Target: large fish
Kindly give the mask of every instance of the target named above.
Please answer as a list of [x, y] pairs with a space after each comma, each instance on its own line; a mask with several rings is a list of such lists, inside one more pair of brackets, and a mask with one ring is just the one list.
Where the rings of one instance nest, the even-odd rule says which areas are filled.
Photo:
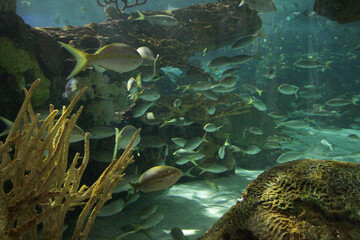
[[172, 185], [176, 183], [178, 179], [182, 176], [183, 172], [181, 170], [174, 167], [168, 166], [156, 166], [149, 169], [142, 174], [139, 179], [138, 182], [134, 184], [130, 183], [130, 184], [134, 189], [134, 193], [138, 190], [145, 192], [157, 191]]
[[103, 47], [98, 50], [93, 54], [86, 53], [73, 47], [65, 43], [59, 42], [65, 48], [76, 58], [77, 62], [75, 67], [69, 75], [67, 79], [71, 78], [81, 71], [87, 67], [91, 65], [95, 67], [95, 69], [102, 68], [107, 70], [111, 70], [117, 72], [122, 73], [131, 71], [137, 68], [143, 63], [143, 59], [136, 49], [133, 48], [128, 45], [121, 43], [115, 43], [107, 45]]

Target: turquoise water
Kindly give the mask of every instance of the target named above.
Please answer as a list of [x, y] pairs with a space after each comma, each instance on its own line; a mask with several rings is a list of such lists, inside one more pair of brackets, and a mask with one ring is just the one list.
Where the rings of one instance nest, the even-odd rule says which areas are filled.
[[[120, 75], [110, 70], [102, 73], [93, 73], [92, 77], [101, 79], [98, 89], [109, 88], [104, 96], [95, 87], [94, 95], [101, 94], [85, 107], [85, 113], [92, 118], [92, 123], [83, 119], [77, 123], [86, 130], [98, 125], [117, 127], [121, 130], [128, 124], [142, 129], [140, 145], [135, 148], [135, 163], [128, 168], [127, 175], [138, 175], [157, 165], [172, 165], [185, 172], [190, 171], [192, 176], [183, 176], [173, 187], [150, 193], [139, 192], [139, 199], [129, 203], [129, 186], [119, 190], [110, 202], [123, 201], [122, 210], [117, 207], [106, 216], [97, 218], [88, 239], [113, 239], [129, 231], [124, 225], [131, 224], [139, 229], [135, 233], [125, 235], [124, 239], [171, 239], [170, 230], [179, 227], [190, 240], [200, 236], [235, 203], [246, 186], [262, 172], [280, 163], [303, 158], [328, 159], [357, 163], [360, 155], [360, 80], [359, 53], [355, 49], [359, 44], [360, 22], [340, 24], [312, 12], [313, 1], [274, 1], [277, 11], [259, 14], [263, 24], [261, 31], [254, 32], [252, 36], [260, 35], [249, 44], [239, 49], [232, 48], [235, 41], [224, 46], [196, 51], [188, 60], [187, 68], [159, 62], [158, 69], [161, 79], [146, 81], [142, 72], [142, 86], [132, 86], [134, 93], [126, 90], [127, 78], [120, 83], [115, 81]], [[92, 22], [101, 23], [107, 18], [103, 8], [95, 0], [31, 1], [17, 1], [17, 12], [31, 27], [64, 27], [68, 25], [79, 26]], [[144, 117], [138, 118], [131, 116], [114, 120], [117, 115], [133, 103], [132, 98], [140, 96], [143, 89], [156, 90], [160, 98], [145, 111], [154, 114], [159, 122], [154, 124], [144, 123]], [[111, 137], [92, 141], [92, 153], [85, 180], [91, 182], [108, 164], [106, 156], [111, 156], [115, 140]], [[126, 9], [126, 13], [155, 10], [166, 11], [204, 3], [215, 3], [219, 1], [165, 1], [149, 0], [146, 4]], [[144, 228], [144, 219], [140, 219], [141, 209], [151, 204], [156, 205], [159, 223]], [[215, 67], [209, 67], [209, 62], [219, 57], [233, 57], [244, 54], [255, 57], [245, 63], [230, 63]], [[174, 144], [174, 138], [184, 138], [184, 145], [191, 140], [200, 144], [195, 148], [189, 148], [187, 153], [175, 152], [186, 147]], [[65, 240], [71, 236], [77, 214], [70, 214], [66, 219], [67, 228], [64, 232]], [[231, 77], [236, 81], [222, 86], [223, 73], [232, 68]], [[193, 123], [174, 125], [170, 122], [181, 117]], [[122, 99], [112, 100], [118, 86], [122, 86]], [[244, 113], [236, 113], [229, 111], [239, 104], [244, 107]], [[71, 145], [73, 152], [82, 150], [82, 142]], [[211, 85], [206, 91], [195, 87], [205, 82]], [[201, 159], [190, 159], [189, 154], [205, 154]], [[209, 123], [216, 125], [214, 131], [203, 129]], [[76, 76], [80, 83], [84, 75]], [[199, 71], [189, 72], [190, 66]], [[147, 71], [152, 73], [152, 66]]]

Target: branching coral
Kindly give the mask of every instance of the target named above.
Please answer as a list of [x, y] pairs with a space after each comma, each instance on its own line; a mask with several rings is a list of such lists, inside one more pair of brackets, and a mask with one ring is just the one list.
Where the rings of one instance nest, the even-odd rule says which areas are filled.
[[82, 160], [78, 152], [72, 162], [68, 165], [68, 151], [70, 134], [82, 110], [82, 106], [75, 114], [68, 118], [76, 103], [87, 88], [82, 89], [67, 108], [63, 108], [62, 114], [58, 120], [54, 120], [57, 111], [50, 105], [50, 114], [39, 128], [39, 114], [34, 115], [30, 101], [32, 94], [40, 81], [36, 80], [26, 95], [25, 99], [12, 128], [5, 142], [0, 142], [0, 239], [24, 239], [28, 240], [37, 239], [41, 228], [43, 239], [61, 239], [64, 219], [67, 212], [77, 206], [84, 206], [77, 223], [72, 239], [86, 239], [96, 216], [105, 202], [110, 199], [115, 186], [123, 179], [123, 172], [128, 165], [133, 162], [132, 150], [128, 147], [119, 159], [114, 159], [94, 184], [89, 187], [84, 185], [80, 187], [80, 181], [89, 160], [89, 133], [86, 133], [84, 155]]

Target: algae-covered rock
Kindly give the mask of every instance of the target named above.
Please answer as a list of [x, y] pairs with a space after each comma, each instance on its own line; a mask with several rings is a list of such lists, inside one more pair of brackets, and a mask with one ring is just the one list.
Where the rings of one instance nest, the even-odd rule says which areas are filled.
[[360, 0], [349, 0], [345, 1], [341, 0], [316, 0], [314, 6], [314, 11], [320, 15], [328, 18], [332, 20], [336, 21], [340, 23], [346, 23], [358, 21], [360, 20]]
[[0, 37], [0, 73], [4, 73], [17, 76], [18, 82], [13, 84], [18, 84], [18, 88], [20, 89], [25, 86], [25, 82], [24, 75], [32, 79], [40, 79], [42, 80], [39, 85], [33, 96], [32, 102], [35, 107], [41, 106], [44, 102], [48, 100], [50, 92], [49, 91], [50, 82], [44, 75], [38, 63], [36, 58], [33, 53], [22, 49], [17, 47], [15, 43], [10, 39], [6, 37]]
[[268, 170], [262, 174], [248, 186], [237, 203], [224, 215], [200, 239], [205, 240], [213, 239], [218, 240], [222, 239], [233, 240], [255, 240], [259, 239], [276, 240], [295, 239], [299, 240], [320, 239], [330, 240], [335, 239], [349, 240], [358, 239], [360, 234], [360, 165], [327, 160], [320, 160], [305, 159], [285, 163]]

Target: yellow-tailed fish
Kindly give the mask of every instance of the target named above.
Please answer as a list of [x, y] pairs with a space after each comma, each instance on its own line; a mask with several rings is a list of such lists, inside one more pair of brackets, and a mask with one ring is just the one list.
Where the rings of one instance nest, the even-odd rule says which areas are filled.
[[97, 50], [94, 54], [90, 54], [77, 49], [65, 43], [59, 42], [66, 49], [76, 58], [77, 62], [75, 67], [69, 75], [67, 79], [71, 78], [81, 71], [87, 67], [91, 65], [97, 68], [101, 68], [121, 73], [128, 72], [133, 70], [137, 68], [143, 63], [143, 59], [139, 53], [133, 48], [128, 45], [121, 43], [115, 43], [107, 45]]

